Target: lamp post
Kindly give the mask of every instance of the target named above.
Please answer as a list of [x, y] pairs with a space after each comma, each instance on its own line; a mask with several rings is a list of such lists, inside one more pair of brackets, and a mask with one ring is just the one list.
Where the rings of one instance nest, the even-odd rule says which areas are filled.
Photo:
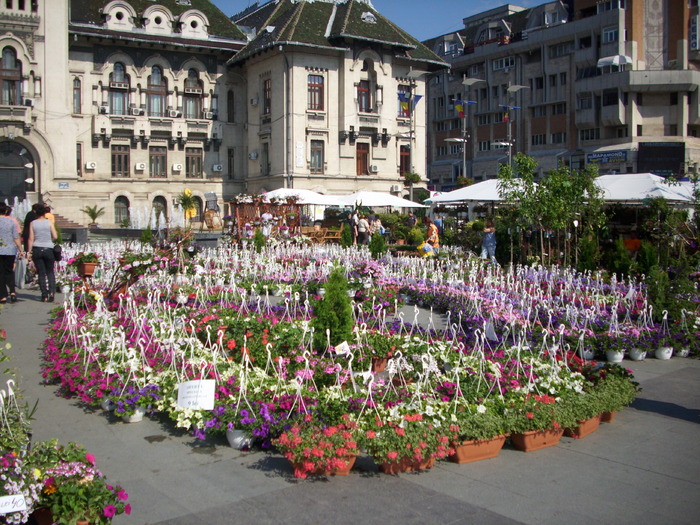
[[[511, 110], [518, 110], [522, 107], [514, 105], [503, 105], [502, 107], [508, 116], [507, 127], [507, 140], [503, 141], [495, 142], [496, 145], [508, 145], [508, 163], [509, 167], [512, 167], [512, 148], [517, 142], [517, 135], [513, 138], [512, 129], [512, 120], [508, 114]], [[516, 84], [514, 85], [508, 85], [507, 92], [509, 96], [509, 102], [513, 102], [516, 98], [516, 94], [523, 89], [527, 89], [530, 87], [523, 85]]]

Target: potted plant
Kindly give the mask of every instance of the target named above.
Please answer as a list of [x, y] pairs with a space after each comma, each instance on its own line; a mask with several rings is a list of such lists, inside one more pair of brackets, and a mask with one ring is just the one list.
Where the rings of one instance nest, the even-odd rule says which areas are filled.
[[160, 388], [157, 384], [148, 384], [140, 388], [136, 386], [130, 385], [114, 387], [107, 397], [114, 407], [114, 413], [128, 423], [138, 422], [142, 420], [147, 411], [152, 411], [155, 407], [157, 401], [161, 399]]
[[612, 422], [616, 412], [631, 404], [640, 390], [639, 385], [634, 379], [633, 374], [627, 369], [616, 364], [601, 363], [594, 366], [590, 365], [583, 368], [581, 372], [592, 385], [592, 389], [596, 392], [598, 399], [598, 407], [601, 413], [601, 422]]
[[292, 464], [295, 477], [305, 478], [310, 474], [333, 475], [347, 475], [352, 467], [359, 452], [357, 442], [357, 426], [346, 413], [343, 418], [343, 423], [332, 425], [324, 426], [312, 421], [312, 416], [308, 414], [303, 422], [296, 423], [272, 442]]
[[370, 418], [363, 428], [362, 445], [373, 458], [379, 466], [380, 471], [390, 474], [414, 470], [421, 470], [431, 468], [436, 459], [445, 457], [452, 453], [450, 446], [450, 433], [448, 429], [441, 426], [436, 418], [424, 416], [424, 410], [408, 410], [392, 413], [388, 411], [378, 412], [378, 417]]
[[450, 460], [459, 464], [497, 457], [506, 440], [507, 422], [503, 412], [503, 404], [493, 401], [488, 401], [475, 405], [462, 400], [457, 400], [456, 408], [452, 419], [453, 423], [450, 427], [453, 437], [452, 447], [454, 448], [454, 454], [450, 456]]
[[87, 215], [91, 221], [88, 226], [91, 228], [97, 227], [97, 219], [104, 215], [106, 213], [104, 207], [98, 208], [98, 205], [91, 206], [86, 206], [80, 210]]
[[569, 407], [555, 397], [545, 394], [529, 393], [522, 398], [513, 400], [507, 410], [508, 426], [511, 432], [511, 441], [517, 449], [527, 452], [555, 445], [558, 443], [566, 427], [575, 426], [576, 420]]
[[93, 252], [80, 252], [67, 261], [67, 266], [75, 268], [78, 274], [82, 277], [92, 276], [99, 262], [99, 256]]

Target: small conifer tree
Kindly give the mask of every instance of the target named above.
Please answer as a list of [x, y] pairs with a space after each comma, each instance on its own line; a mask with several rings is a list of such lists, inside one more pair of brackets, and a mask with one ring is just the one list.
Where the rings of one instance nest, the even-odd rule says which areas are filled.
[[346, 278], [344, 268], [338, 267], [332, 271], [325, 286], [325, 295], [319, 300], [314, 302], [314, 317], [310, 325], [314, 328], [314, 348], [321, 351], [326, 350], [328, 342], [325, 330], [330, 330], [330, 344], [334, 346], [352, 339], [353, 319], [351, 301], [347, 293], [348, 289], [348, 282]]

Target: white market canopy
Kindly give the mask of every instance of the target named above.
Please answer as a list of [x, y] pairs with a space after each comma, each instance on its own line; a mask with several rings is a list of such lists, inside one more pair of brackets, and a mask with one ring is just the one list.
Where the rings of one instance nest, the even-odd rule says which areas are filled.
[[649, 173], [639, 173], [637, 174], [623, 174], [603, 175], [596, 178], [595, 182], [603, 191], [603, 197], [606, 202], [634, 202], [639, 203], [649, 198], [662, 197], [668, 201], [679, 202], [693, 202], [692, 185], [687, 183], [672, 184], [665, 182], [665, 178]]
[[326, 195], [305, 189], [280, 188], [264, 193], [263, 195], [268, 201], [274, 198], [285, 199], [290, 196], [294, 196], [298, 197], [298, 203], [304, 205], [337, 206], [343, 207], [348, 205], [335, 196]]
[[354, 206], [377, 207], [412, 208], [422, 208], [426, 207], [425, 205], [401, 198], [391, 194], [380, 192], [361, 191], [345, 196], [337, 197], [348, 205]]
[[436, 195], [423, 202], [430, 204], [474, 201], [481, 202], [489, 202], [502, 200], [498, 192], [499, 179], [490, 179], [485, 181], [477, 183], [448, 192]]

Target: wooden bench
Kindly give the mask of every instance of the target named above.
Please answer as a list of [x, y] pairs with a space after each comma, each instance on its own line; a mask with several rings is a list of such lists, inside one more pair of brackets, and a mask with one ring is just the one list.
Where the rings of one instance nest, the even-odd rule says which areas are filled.
[[339, 230], [334, 230], [326, 229], [323, 239], [323, 242], [336, 242], [340, 243], [342, 236], [342, 234], [345, 224], [341, 223]]
[[323, 244], [325, 236], [326, 228], [317, 228], [313, 226], [301, 226], [301, 234], [311, 238], [312, 242], [316, 244]]

